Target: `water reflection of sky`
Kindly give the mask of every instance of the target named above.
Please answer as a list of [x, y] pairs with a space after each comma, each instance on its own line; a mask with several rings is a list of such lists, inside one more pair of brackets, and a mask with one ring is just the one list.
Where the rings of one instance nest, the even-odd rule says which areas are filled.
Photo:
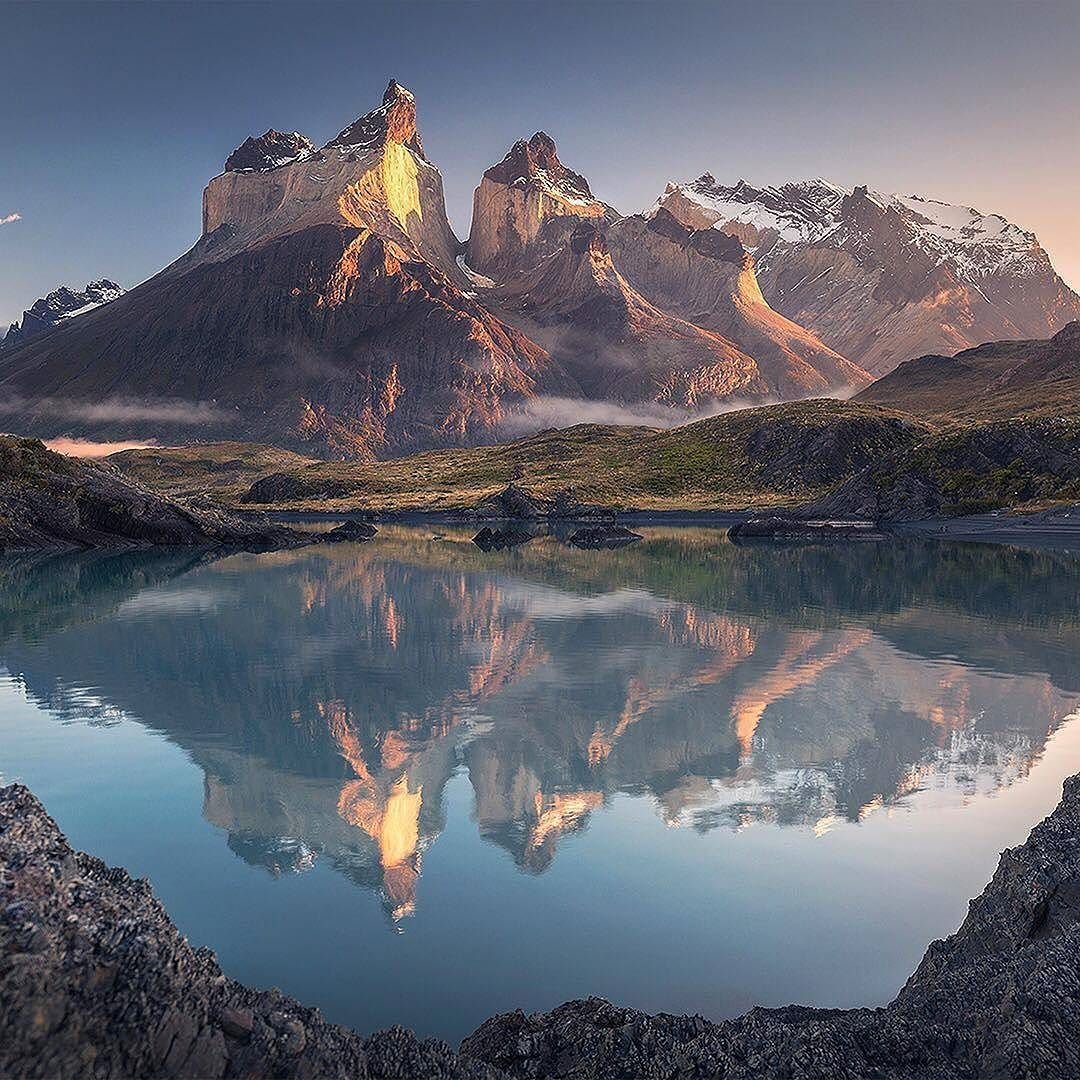
[[890, 998], [933, 938], [954, 929], [1005, 845], [1016, 842], [1055, 804], [1062, 778], [1078, 768], [1080, 664], [1076, 557], [974, 546], [909, 544], [795, 551], [737, 548], [709, 530], [653, 530], [642, 544], [613, 553], [575, 552], [549, 538], [489, 557], [455, 537], [433, 544], [422, 530], [388, 529], [371, 545], [203, 561], [172, 555], [79, 556], [0, 563], [0, 663], [10, 673], [0, 692], [0, 771], [34, 786], [75, 843], [150, 878], [186, 934], [216, 949], [232, 975], [284, 989], [363, 1029], [398, 1022], [456, 1038], [500, 1008], [536, 1009], [591, 992], [645, 1008], [731, 1014], [756, 1003], [872, 1004]]

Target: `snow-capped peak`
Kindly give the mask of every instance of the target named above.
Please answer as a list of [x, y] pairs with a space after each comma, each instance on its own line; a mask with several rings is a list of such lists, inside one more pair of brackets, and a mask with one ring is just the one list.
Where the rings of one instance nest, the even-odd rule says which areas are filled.
[[764, 244], [771, 248], [776, 242], [844, 247], [857, 242], [854, 200], [864, 199], [885, 213], [894, 212], [906, 234], [905, 239], [940, 264], [949, 262], [959, 276], [970, 279], [996, 273], [1025, 274], [1044, 270], [1048, 261], [1035, 236], [997, 215], [916, 195], [883, 194], [864, 187], [846, 188], [819, 177], [772, 186], [757, 186], [743, 179], [730, 186], [719, 183], [708, 173], [686, 184], [669, 184], [649, 214], [662, 205], [698, 228], [709, 226], [737, 234], [749, 248]]
[[126, 292], [123, 288], [109, 279], [101, 279], [89, 282], [82, 292], [62, 286], [39, 299], [25, 312], [21, 323], [13, 323], [6, 334], [0, 338], [0, 347], [7, 348], [19, 344], [45, 330], [116, 300]]

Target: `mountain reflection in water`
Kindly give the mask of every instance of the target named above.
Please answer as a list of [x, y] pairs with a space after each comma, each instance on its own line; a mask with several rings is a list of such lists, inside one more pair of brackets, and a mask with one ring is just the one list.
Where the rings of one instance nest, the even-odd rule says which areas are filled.
[[565, 835], [583, 828], [617, 791], [649, 799], [666, 824], [705, 831], [762, 821], [820, 831], [899, 804], [915, 789], [938, 788], [962, 798], [1009, 784], [1026, 773], [1057, 725], [1076, 707], [1080, 688], [1080, 582], [1071, 556], [918, 542], [826, 548], [738, 548], [711, 530], [653, 529], [638, 546], [614, 552], [580, 552], [548, 536], [511, 552], [484, 555], [457, 533], [435, 543], [421, 530], [386, 528], [375, 543], [214, 560], [188, 554], [73, 555], [7, 560], [0, 566], [2, 661], [32, 700], [64, 720], [135, 718], [184, 747], [206, 776], [203, 812], [239, 858], [275, 874], [305, 871], [321, 860], [378, 894], [395, 923], [422, 905], [422, 858], [445, 827], [443, 790], [455, 771], [464, 770], [474, 795], [476, 828], [531, 874], [549, 868]]
[[[11, 562], [4, 567], [3, 660], [33, 698], [61, 717], [134, 716], [186, 747], [205, 773], [204, 813], [242, 859], [281, 875], [326, 859], [359, 884], [378, 890], [393, 920], [415, 912], [422, 856], [444, 827], [442, 792], [451, 772], [463, 765], [474, 791], [477, 828], [531, 874], [550, 866], [563, 835], [581, 829], [616, 791], [649, 796], [666, 823], [705, 830], [762, 821], [824, 829], [837, 819], [855, 821], [927, 784], [970, 795], [1024, 776], [1048, 736], [1078, 702], [1078, 585], [1069, 556], [916, 543], [780, 550], [737, 548], [709, 530], [657, 530], [630, 551], [589, 553], [544, 537], [513, 553], [484, 555], [458, 536], [434, 543], [418, 530], [388, 528], [376, 544], [204, 561], [189, 555], [73, 555]], [[1026, 595], [1012, 588], [1017, 558], [1023, 563]], [[1048, 624], [1057, 634], [1057, 654], [1042, 654]], [[94, 686], [100, 701], [87, 707], [83, 686]]]

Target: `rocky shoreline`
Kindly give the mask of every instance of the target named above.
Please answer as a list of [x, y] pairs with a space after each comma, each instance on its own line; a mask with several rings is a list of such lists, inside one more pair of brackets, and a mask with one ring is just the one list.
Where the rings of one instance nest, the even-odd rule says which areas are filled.
[[369, 540], [377, 531], [369, 524], [351, 519], [323, 534], [300, 531], [273, 521], [263, 512], [231, 510], [206, 497], [182, 500], [157, 492], [123, 475], [112, 465], [68, 457], [48, 450], [41, 441], [0, 434], [0, 552], [92, 548], [203, 547], [261, 552], [318, 543]]
[[224, 975], [210, 950], [193, 948], [172, 923], [148, 884], [71, 847], [35, 796], [21, 784], [0, 789], [0, 1075], [28, 1077], [208, 1077], [495, 1078], [708, 1077], [861, 1078], [1074, 1077], [1080, 1070], [1080, 779], [1067, 779], [1061, 803], [1020, 846], [1003, 853], [996, 873], [954, 936], [932, 943], [918, 969], [888, 1007], [873, 1009], [756, 1008], [740, 1018], [715, 1024], [701, 1017], [651, 1016], [597, 999], [570, 1002], [546, 1014], [511, 1013], [489, 1019], [455, 1051], [442, 1041], [419, 1039], [400, 1027], [363, 1038], [278, 992], [249, 989]]

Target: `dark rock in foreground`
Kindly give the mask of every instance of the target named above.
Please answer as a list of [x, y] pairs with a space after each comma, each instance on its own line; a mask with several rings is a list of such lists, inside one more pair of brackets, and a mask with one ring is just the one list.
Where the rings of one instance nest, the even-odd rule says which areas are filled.
[[730, 539], [737, 542], [754, 541], [764, 541], [782, 543], [806, 543], [859, 540], [882, 540], [887, 536], [870, 521], [812, 521], [789, 517], [771, 517], [767, 518], [755, 518], [731, 526], [728, 534]]
[[504, 529], [494, 529], [490, 527], [483, 527], [473, 538], [473, 543], [482, 550], [486, 552], [503, 550], [526, 543], [534, 538], [532, 534], [519, 529], [510, 528]]
[[0, 551], [8, 549], [176, 546], [185, 545], [223, 546], [259, 551], [310, 543], [316, 537], [272, 523], [265, 515], [229, 511], [207, 498], [183, 502], [161, 494], [125, 476], [107, 464], [66, 457], [48, 450], [40, 441], [0, 435]]
[[515, 1077], [722, 1077], [726, 1080], [757, 1078], [953, 1078], [964, 1077], [1063, 1078], [1080, 1075], [1080, 859], [1080, 775], [1066, 781], [1063, 800], [1053, 814], [1035, 828], [1026, 843], [1003, 854], [993, 880], [971, 906], [962, 927], [953, 937], [932, 943], [918, 969], [889, 1007], [875, 1009], [835, 1010], [804, 1008], [756, 1009], [735, 1020], [714, 1024], [699, 1017], [651, 1016], [595, 999], [568, 1003], [550, 1013], [527, 1017], [519, 1011], [491, 1019], [462, 1044], [462, 1053], [495, 1064]]
[[1072, 1078], [1080, 1074], [1080, 791], [1079, 774], [1066, 781], [1062, 801], [1021, 846], [1004, 852], [994, 877], [954, 936], [931, 944], [919, 968], [889, 1007], [874, 1009], [758, 1008], [735, 1020], [714, 1023], [700, 1017], [652, 1016], [596, 999], [568, 1003], [547, 1014], [510, 1013], [493, 1018], [463, 1042], [459, 1056], [438, 1040], [421, 1041], [400, 1027], [364, 1039], [279, 993], [248, 989], [223, 975], [211, 951], [192, 948], [173, 925], [148, 884], [71, 848], [38, 800], [22, 784], [0, 789], [0, 1076], [61, 1077], [194, 1076], [520, 1078], [788, 1078], [802, 1080], [1002, 1078]]
[[577, 530], [569, 538], [569, 543], [577, 548], [590, 549], [616, 548], [624, 546], [642, 539], [641, 535], [621, 526], [607, 524], [588, 527]]
[[85, 854], [74, 852], [36, 798], [21, 784], [0, 789], [0, 1077], [216, 1077], [485, 1078], [498, 1076], [496, 1070], [458, 1058], [444, 1042], [418, 1039], [399, 1027], [365, 1039], [323, 1020], [320, 1014], [275, 991], [251, 991], [223, 975], [211, 951], [192, 948], [174, 926], [148, 884]]

